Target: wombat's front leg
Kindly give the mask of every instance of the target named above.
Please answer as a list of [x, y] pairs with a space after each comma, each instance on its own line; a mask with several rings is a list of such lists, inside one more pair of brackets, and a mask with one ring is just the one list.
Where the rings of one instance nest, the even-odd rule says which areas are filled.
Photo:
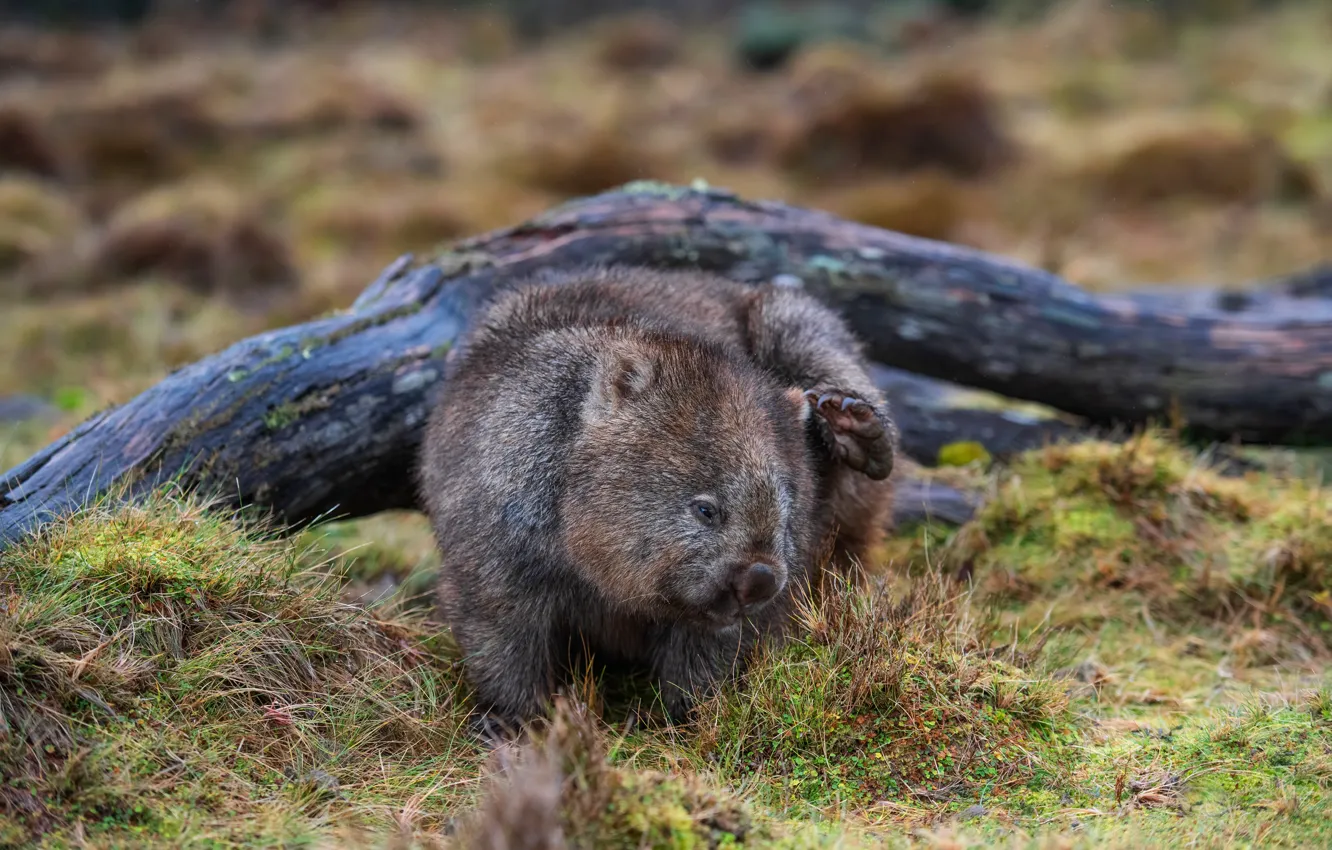
[[656, 642], [653, 666], [667, 715], [674, 724], [687, 721], [694, 705], [711, 695], [725, 671], [739, 664], [742, 646], [742, 629], [738, 626], [718, 632], [704, 632], [681, 626], [673, 627]]
[[481, 724], [490, 733], [517, 732], [522, 725], [544, 715], [557, 685], [550, 629], [539, 622], [473, 622], [459, 633], [459, 642], [464, 648], [464, 664], [471, 682], [477, 693], [477, 701], [482, 713]]
[[861, 365], [860, 345], [840, 317], [820, 302], [801, 291], [767, 286], [755, 290], [748, 299], [746, 320], [749, 348], [756, 360], [802, 391], [810, 401], [818, 434], [838, 462], [875, 480], [885, 480], [892, 472], [897, 433], [884, 398]]

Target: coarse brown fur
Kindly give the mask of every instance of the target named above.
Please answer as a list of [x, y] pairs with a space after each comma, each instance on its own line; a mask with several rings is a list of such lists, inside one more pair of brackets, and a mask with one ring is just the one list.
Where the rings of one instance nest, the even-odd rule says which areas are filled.
[[448, 372], [422, 446], [418, 485], [443, 556], [438, 597], [488, 717], [510, 725], [537, 718], [583, 654], [651, 667], [669, 714], [677, 720], [726, 673], [740, 670], [755, 640], [784, 632], [795, 599], [819, 579], [825, 549], [839, 568], [848, 569], [876, 543], [888, 520], [896, 433], [883, 399], [866, 374], [858, 345], [841, 319], [799, 289], [769, 285], [752, 287], [702, 273], [603, 268], [516, 286], [496, 297], [450, 355]]

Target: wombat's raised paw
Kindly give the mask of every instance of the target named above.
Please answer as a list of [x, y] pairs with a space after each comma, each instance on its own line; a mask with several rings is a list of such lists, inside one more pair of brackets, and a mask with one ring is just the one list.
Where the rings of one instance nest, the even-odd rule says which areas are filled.
[[893, 451], [886, 419], [871, 403], [839, 389], [821, 387], [805, 391], [805, 395], [824, 424], [831, 440], [835, 457], [849, 467], [875, 480], [888, 478], [893, 468]]

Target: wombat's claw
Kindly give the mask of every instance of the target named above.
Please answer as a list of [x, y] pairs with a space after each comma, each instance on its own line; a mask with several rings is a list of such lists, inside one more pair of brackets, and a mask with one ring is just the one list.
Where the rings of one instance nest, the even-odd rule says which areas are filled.
[[488, 713], [477, 713], [472, 716], [469, 722], [470, 730], [484, 748], [493, 749], [506, 743], [512, 736], [512, 730], [504, 723], [494, 716]]
[[815, 410], [830, 431], [834, 456], [851, 468], [862, 472], [872, 479], [879, 480], [886, 478], [891, 472], [893, 464], [893, 451], [885, 424], [871, 403], [839, 390], [810, 389], [805, 392], [805, 397], [813, 403]]

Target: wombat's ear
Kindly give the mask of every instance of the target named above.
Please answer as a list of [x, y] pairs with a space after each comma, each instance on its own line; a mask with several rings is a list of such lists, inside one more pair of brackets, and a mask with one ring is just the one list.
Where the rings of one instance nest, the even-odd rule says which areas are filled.
[[598, 372], [593, 379], [585, 413], [594, 418], [610, 413], [628, 400], [646, 391], [658, 376], [659, 362], [652, 351], [629, 344], [619, 344], [610, 348], [601, 355], [598, 365]]
[[791, 387], [783, 395], [785, 400], [792, 408], [798, 421], [807, 422], [812, 412], [811, 404], [804, 390], [797, 387]]

